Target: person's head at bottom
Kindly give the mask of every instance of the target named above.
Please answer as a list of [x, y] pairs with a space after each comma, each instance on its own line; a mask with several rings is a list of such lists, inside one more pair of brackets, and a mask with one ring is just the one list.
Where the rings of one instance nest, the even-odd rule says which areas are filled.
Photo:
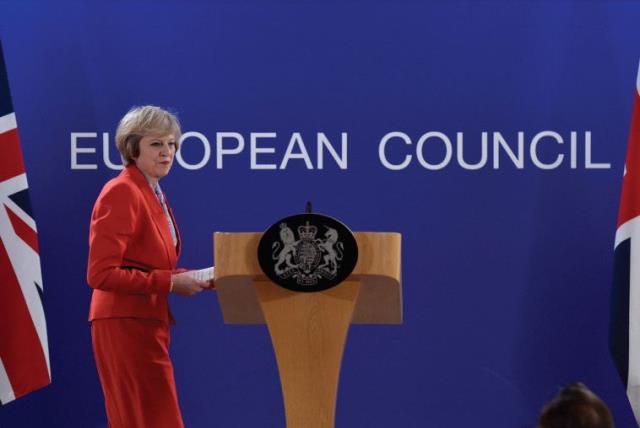
[[548, 403], [544, 406], [540, 415], [537, 428], [614, 428], [614, 422], [610, 411], [607, 406], [601, 399], [582, 383], [575, 383], [563, 387], [559, 393]]

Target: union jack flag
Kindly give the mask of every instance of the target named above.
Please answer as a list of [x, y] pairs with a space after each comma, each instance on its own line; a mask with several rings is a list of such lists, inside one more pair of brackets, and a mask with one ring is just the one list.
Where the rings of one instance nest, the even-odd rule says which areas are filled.
[[610, 347], [615, 364], [625, 385], [629, 400], [637, 421], [640, 421], [640, 68], [639, 68], [634, 97], [634, 105], [630, 128], [625, 166], [615, 240], [614, 275], [611, 304]]
[[42, 279], [35, 221], [32, 217], [28, 193], [28, 187], [14, 111], [12, 105], [2, 47], [0, 43], [0, 403], [5, 404], [51, 382], [46, 325], [42, 299]]

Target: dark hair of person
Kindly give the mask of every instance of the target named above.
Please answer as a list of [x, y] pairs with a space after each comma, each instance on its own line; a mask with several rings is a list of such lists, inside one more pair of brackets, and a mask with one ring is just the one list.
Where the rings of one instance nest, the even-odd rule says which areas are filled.
[[607, 406], [601, 399], [582, 383], [575, 383], [563, 387], [559, 393], [548, 403], [544, 406], [540, 415], [537, 428], [614, 428], [614, 422], [610, 411]]

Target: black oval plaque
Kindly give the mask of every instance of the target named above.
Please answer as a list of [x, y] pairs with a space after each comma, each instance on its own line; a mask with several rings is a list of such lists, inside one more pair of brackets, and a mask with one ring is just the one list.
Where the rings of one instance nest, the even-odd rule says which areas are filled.
[[289, 290], [307, 292], [326, 290], [337, 285], [348, 277], [355, 267], [358, 257], [357, 244], [352, 232], [342, 223], [331, 217], [318, 214], [299, 214], [282, 219], [275, 223], [263, 234], [258, 247], [258, 258], [262, 271], [275, 283]]

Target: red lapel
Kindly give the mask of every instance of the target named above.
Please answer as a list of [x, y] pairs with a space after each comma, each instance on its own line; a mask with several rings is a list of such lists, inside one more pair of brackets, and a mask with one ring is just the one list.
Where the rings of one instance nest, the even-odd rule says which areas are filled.
[[[146, 205], [150, 213], [158, 232], [161, 236], [165, 245], [168, 259], [171, 265], [175, 266], [177, 262], [178, 254], [174, 245], [167, 219], [160, 202], [142, 173], [134, 164], [127, 166], [123, 173], [131, 178], [141, 191]], [[174, 220], [174, 226], [176, 224]]]

